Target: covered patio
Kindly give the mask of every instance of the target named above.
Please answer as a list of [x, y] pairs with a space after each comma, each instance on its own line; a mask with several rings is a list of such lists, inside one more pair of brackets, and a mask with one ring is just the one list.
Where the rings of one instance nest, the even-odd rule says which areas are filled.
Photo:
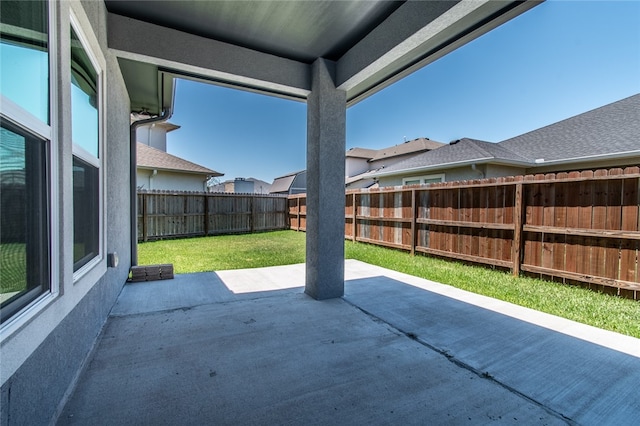
[[345, 297], [319, 302], [304, 294], [305, 265], [179, 275], [173, 280], [126, 284], [111, 312], [101, 336], [57, 424], [462, 424], [637, 424], [640, 414], [637, 386], [640, 381], [640, 345], [638, 340], [350, 259], [345, 264]]
[[[540, 424], [639, 424], [640, 344], [636, 340], [366, 264], [344, 260], [344, 162], [347, 108], [541, 3], [537, 0], [363, 1], [199, 1], [76, 0], [39, 2], [3, 2], [15, 52], [40, 56], [42, 72], [29, 81], [16, 72], [16, 82], [42, 89], [38, 116], [3, 95], [3, 128], [20, 147], [34, 145], [39, 148], [25, 164], [39, 208], [31, 208], [36, 236], [25, 236], [19, 243], [29, 245], [20, 276], [30, 278], [0, 328], [0, 424], [64, 424], [449, 424], [490, 422]], [[172, 115], [175, 78], [185, 78], [305, 102], [307, 107], [307, 184], [306, 265], [182, 275], [167, 281], [125, 284], [131, 266], [137, 265], [136, 124], [129, 121], [131, 112], [148, 114], [147, 124], [166, 120]], [[97, 135], [90, 151], [74, 140], [72, 88], [77, 82], [75, 65], [86, 63], [92, 87], [84, 92]], [[16, 70], [32, 69], [27, 61], [16, 57]], [[84, 213], [95, 223], [84, 231]], [[75, 196], [80, 185], [90, 200]], [[77, 259], [78, 242], [88, 245]]]
[[[306, 229], [307, 237], [305, 293], [318, 300], [341, 297], [344, 293], [344, 194], [346, 134], [346, 112], [348, 108], [502, 24], [540, 4], [541, 0], [515, 1], [466, 0], [432, 1], [333, 1], [285, 2], [277, 1], [243, 2], [185, 0], [181, 1], [138, 1], [104, 0], [107, 10], [108, 44], [110, 51], [115, 54], [129, 95], [131, 110], [151, 117], [132, 124], [130, 158], [130, 223], [136, 224], [136, 165], [135, 130], [138, 125], [164, 121], [172, 116], [175, 79], [184, 78], [307, 103], [306, 174], [307, 204]], [[137, 263], [137, 227], [131, 226], [130, 237], [132, 265]]]

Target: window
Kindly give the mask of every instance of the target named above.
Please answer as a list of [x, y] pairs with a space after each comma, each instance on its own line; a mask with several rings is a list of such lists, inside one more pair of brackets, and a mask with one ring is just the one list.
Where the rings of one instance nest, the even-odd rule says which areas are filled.
[[433, 183], [444, 182], [445, 178], [445, 174], [434, 174], [432, 175], [428, 175], [415, 177], [403, 178], [403, 185], [411, 185], [428, 184]]
[[0, 163], [0, 257], [2, 265], [0, 272], [0, 282], [2, 307], [0, 311], [2, 322], [30, 303], [33, 299], [49, 289], [49, 248], [47, 172], [47, 142], [31, 135], [11, 123], [3, 121], [1, 128]]
[[7, 98], [44, 123], [49, 124], [49, 65], [48, 42], [48, 9], [45, 1], [7, 1], [3, 0], [1, 17], [0, 68], [0, 85], [3, 97]]
[[100, 127], [100, 75], [79, 34], [72, 25], [71, 30], [71, 81], [73, 160], [73, 187], [74, 237], [73, 268], [75, 273], [94, 260], [101, 257], [101, 244], [100, 231], [101, 207], [100, 196], [101, 192]]
[[50, 140], [51, 136], [49, 102], [48, 6], [46, 2], [3, 1], [0, 32], [0, 220], [0, 322], [4, 323], [43, 294], [51, 291], [50, 211]]
[[97, 168], [75, 157], [73, 159], [73, 190], [74, 208], [73, 212], [74, 218], [74, 250], [73, 254], [74, 268], [75, 272], [91, 260], [99, 255], [99, 177]]

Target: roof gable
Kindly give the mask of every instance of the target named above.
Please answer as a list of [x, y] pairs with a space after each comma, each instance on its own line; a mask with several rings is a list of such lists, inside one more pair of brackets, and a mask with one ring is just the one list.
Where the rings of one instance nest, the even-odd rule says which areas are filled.
[[137, 167], [140, 168], [166, 170], [185, 173], [200, 174], [210, 176], [222, 176], [223, 174], [200, 165], [191, 162], [138, 142], [137, 145]]

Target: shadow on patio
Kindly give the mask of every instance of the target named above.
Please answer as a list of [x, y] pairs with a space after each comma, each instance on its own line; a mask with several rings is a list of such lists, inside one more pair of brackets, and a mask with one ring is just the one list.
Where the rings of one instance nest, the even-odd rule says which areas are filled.
[[640, 419], [640, 401], [637, 397], [637, 385], [640, 381], [640, 341], [531, 310], [349, 259], [345, 266], [345, 298], [319, 302], [303, 295], [304, 265], [180, 275], [173, 280], [125, 285], [93, 354], [57, 424], [447, 424], [495, 422], [509, 424], [637, 424]]

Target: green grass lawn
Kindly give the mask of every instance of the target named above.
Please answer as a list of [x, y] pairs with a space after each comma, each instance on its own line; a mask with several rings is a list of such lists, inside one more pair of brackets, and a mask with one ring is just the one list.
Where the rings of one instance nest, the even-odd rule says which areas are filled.
[[0, 245], [0, 294], [12, 293], [24, 290], [26, 287], [26, 249], [25, 244], [13, 243], [4, 243]]
[[[470, 266], [450, 261], [418, 255], [412, 256], [405, 252], [367, 244], [345, 241], [345, 257], [361, 261], [424, 278], [587, 324], [640, 338], [640, 302], [602, 294], [587, 289], [526, 277], [514, 277], [510, 273], [479, 266]], [[305, 261], [305, 233], [290, 231], [277, 231], [266, 233], [158, 241], [139, 244], [139, 264], [173, 263], [177, 273], [183, 273], [232, 269], [238, 269], [301, 263]]]
[[175, 272], [182, 273], [251, 268], [301, 263], [305, 262], [305, 234], [292, 231], [278, 231], [274, 232], [236, 235], [227, 235], [197, 238], [167, 240], [142, 243], [138, 245], [138, 261], [139, 265], [166, 263], [173, 263]]

